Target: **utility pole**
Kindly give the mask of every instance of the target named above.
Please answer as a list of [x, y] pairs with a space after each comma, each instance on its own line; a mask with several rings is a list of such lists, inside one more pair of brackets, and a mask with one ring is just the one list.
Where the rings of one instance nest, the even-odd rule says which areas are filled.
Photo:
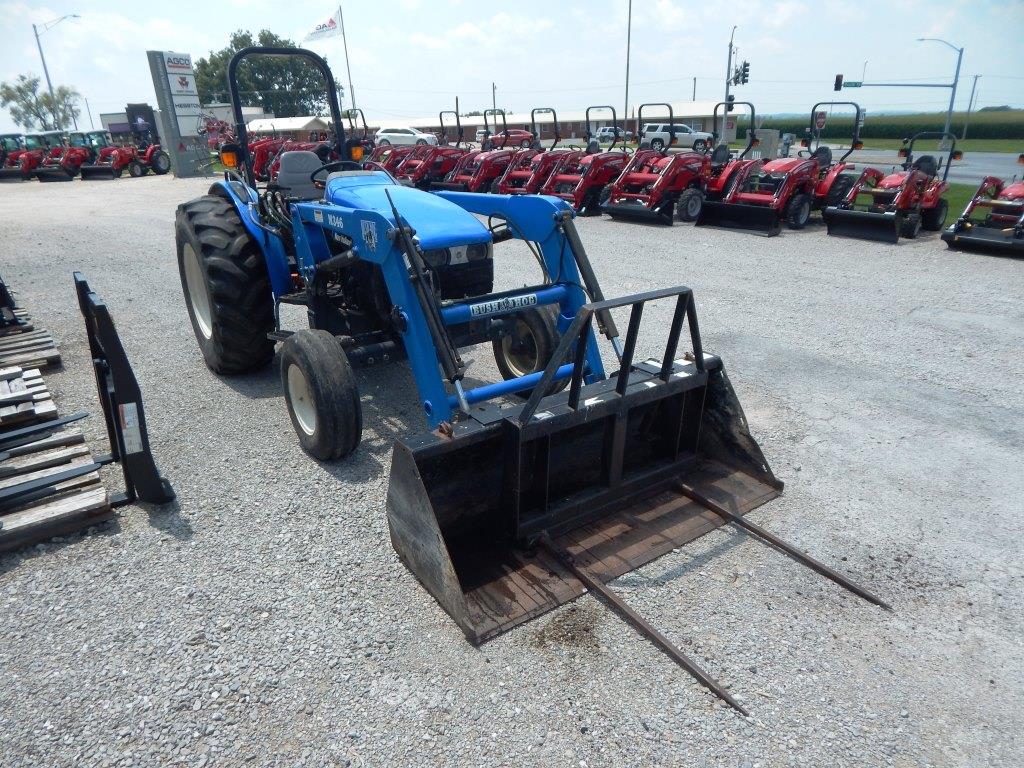
[[929, 41], [940, 42], [958, 53], [956, 68], [953, 82], [951, 86], [951, 95], [945, 125], [944, 132], [949, 133], [951, 130], [951, 121], [954, 105], [964, 49], [963, 46], [959, 48], [945, 40], [936, 38], [918, 38], [917, 41]]
[[41, 35], [58, 24], [65, 19], [70, 18], [79, 18], [78, 14], [69, 14], [52, 21], [41, 24], [41, 31], [34, 23], [32, 26], [41, 60], [50, 97], [51, 97], [52, 115], [54, 119], [54, 128], [58, 130], [63, 129], [59, 122], [53, 87], [40, 40]]
[[[623, 122], [624, 130], [628, 125], [629, 114], [628, 110], [629, 90], [630, 59], [631, 47], [631, 22], [632, 0], [628, 0], [627, 25], [627, 44], [626, 59]], [[639, 125], [637, 125], [636, 137], [639, 142]]]
[[[733, 73], [732, 68], [732, 59], [734, 51], [733, 40], [738, 25], [734, 25], [732, 29], [729, 42], [726, 76], [725, 81], [725, 101], [728, 106], [731, 82]], [[722, 125], [722, 131], [720, 135], [724, 141], [726, 127], [728, 115], [728, 107], [723, 110]]]
[[496, 84], [492, 81], [492, 109], [496, 112]]
[[696, 96], [697, 78], [693, 76], [693, 84], [692, 101], [696, 102]]
[[84, 101], [89, 119], [90, 125], [90, 130], [94, 130], [94, 124], [93, 119], [87, 98], [83, 96], [82, 99]]
[[973, 82], [963, 129], [962, 133], [961, 140], [967, 139], [968, 123], [973, 107], [977, 83], [981, 75], [976, 73], [973, 77]]

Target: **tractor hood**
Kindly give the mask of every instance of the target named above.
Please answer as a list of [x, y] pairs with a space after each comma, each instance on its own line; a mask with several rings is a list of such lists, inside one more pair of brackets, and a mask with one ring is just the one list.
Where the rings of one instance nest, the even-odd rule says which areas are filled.
[[908, 171], [902, 170], [887, 175], [882, 179], [880, 180], [876, 187], [878, 189], [892, 189], [897, 188], [903, 185], [908, 175]]
[[764, 163], [763, 172], [767, 174], [789, 174], [794, 172], [801, 167], [811, 162], [808, 158], [780, 158]]
[[1000, 195], [998, 199], [1002, 201], [1019, 202], [1024, 201], [1024, 182], [1015, 182], [1005, 187]]
[[481, 221], [472, 214], [455, 204], [428, 192], [398, 184], [388, 175], [382, 172], [355, 172], [351, 175], [344, 175], [328, 180], [325, 198], [330, 203], [347, 208], [372, 211], [395, 223], [388, 194], [401, 216], [413, 227], [423, 249], [428, 250], [450, 246], [490, 242], [491, 234]]

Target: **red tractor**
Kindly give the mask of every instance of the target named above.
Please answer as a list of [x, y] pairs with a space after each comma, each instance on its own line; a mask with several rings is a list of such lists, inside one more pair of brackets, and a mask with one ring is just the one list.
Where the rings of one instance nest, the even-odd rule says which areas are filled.
[[[602, 193], [601, 210], [614, 218], [641, 218], [671, 224], [678, 210], [686, 221], [694, 201], [704, 202], [703, 182], [711, 173], [709, 155], [691, 150], [675, 153], [670, 153], [670, 146], [676, 143], [672, 105], [665, 103], [646, 103], [638, 108], [637, 123], [640, 128], [640, 146], [615, 181]], [[644, 108], [666, 107], [669, 115], [669, 143], [658, 150], [652, 149], [644, 134], [647, 126], [643, 124], [642, 116]]]
[[563, 153], [554, 151], [556, 146], [561, 139], [556, 111], [552, 108], [533, 108], [531, 112], [531, 133], [535, 136], [540, 136], [536, 123], [536, 113], [549, 113], [553, 116], [554, 140], [551, 146], [545, 150], [540, 143], [539, 139], [535, 139], [531, 146], [516, 152], [504, 173], [492, 185], [491, 191], [502, 194], [537, 194], [551, 174]]
[[96, 153], [95, 160], [80, 167], [82, 180], [109, 179], [116, 179], [121, 177], [126, 170], [133, 179], [143, 176], [151, 169], [156, 175], [166, 174], [170, 169], [170, 158], [158, 143], [151, 143], [149, 133], [132, 132], [137, 144], [124, 143], [115, 145], [108, 132], [95, 131], [88, 134]]
[[7, 158], [10, 153], [19, 151], [23, 149], [23, 138], [21, 133], [9, 133], [7, 134], [0, 134], [0, 167], [6, 166]]
[[[732, 156], [727, 143], [719, 143], [711, 153], [709, 175], [705, 182], [704, 192], [705, 196], [692, 219], [698, 221], [708, 201], [713, 203], [721, 201], [738, 181], [741, 176], [745, 176], [762, 166], [765, 161], [759, 158], [753, 159], [748, 157], [752, 150], [760, 144], [755, 134], [756, 120], [756, 112], [753, 104], [749, 102], [718, 102], [713, 111], [713, 126], [718, 126], [718, 112], [720, 108], [732, 106], [744, 106], [748, 108], [750, 118], [747, 144], [738, 155]], [[693, 214], [692, 207], [686, 214]]]
[[[480, 193], [487, 193], [508, 167], [516, 150], [507, 146], [509, 133], [503, 110], [487, 109], [484, 113], [484, 137], [481, 150], [466, 153], [442, 182], [435, 182], [430, 185], [431, 190], [465, 191]], [[503, 133], [496, 138], [492, 138], [488, 121], [489, 115], [502, 117], [504, 128]]]
[[82, 165], [93, 162], [97, 154], [86, 134], [79, 131], [61, 134], [59, 143], [49, 149], [42, 161], [31, 174], [41, 182], [62, 181], [71, 181], [77, 176]]
[[[863, 146], [859, 137], [862, 109], [854, 102], [821, 102], [812, 107], [810, 127], [801, 143], [808, 148], [799, 152], [797, 158], [782, 158], [768, 161], [744, 159], [748, 152], [758, 144], [753, 129], [755, 122], [753, 105], [743, 102], [751, 110], [751, 125], [747, 147], [739, 157], [726, 163], [719, 172], [715, 155], [712, 159], [713, 178], [708, 181], [708, 200], [697, 220], [697, 225], [746, 229], [768, 235], [779, 234], [782, 219], [793, 229], [804, 229], [812, 212], [841, 202], [853, 186], [874, 172], [868, 168], [858, 177], [853, 164], [845, 162], [850, 154]], [[851, 106], [855, 108], [853, 136], [850, 147], [836, 162], [829, 147], [820, 144], [812, 153], [809, 149], [812, 138], [818, 131], [816, 120], [819, 106]]]
[[[1001, 252], [1024, 256], [1024, 178], [1018, 181], [1016, 177], [1007, 183], [997, 177], [986, 177], [960, 216], [941, 236], [949, 248]], [[1018, 163], [1024, 164], [1024, 153], [1018, 156]], [[973, 218], [976, 211], [985, 213], [983, 217]]]
[[[540, 189], [541, 194], [557, 196], [569, 202], [576, 210], [579, 215], [600, 215], [600, 197], [605, 187], [618, 177], [630, 157], [627, 149], [616, 150], [615, 145], [623, 133], [618, 129], [615, 108], [609, 105], [589, 106], [585, 113], [586, 136], [588, 143], [585, 150], [573, 150], [560, 153], [557, 163]], [[608, 150], [602, 151], [591, 130], [590, 115], [593, 110], [610, 109], [612, 117], [612, 142]]]
[[[460, 160], [470, 151], [464, 145], [464, 132], [458, 112], [458, 103], [456, 99], [456, 111], [440, 111], [439, 118], [441, 129], [438, 145], [420, 145], [398, 166], [395, 176], [400, 182], [425, 190], [429, 189], [433, 183], [442, 181], [448, 174], [452, 172]], [[445, 114], [454, 116], [456, 125], [456, 142], [454, 146], [448, 144], [444, 118]]]
[[364, 166], [367, 170], [384, 170], [393, 175], [397, 172], [398, 167], [420, 147], [420, 145], [396, 145], [387, 143], [377, 145], [373, 150]]
[[[948, 201], [941, 196], [949, 189], [947, 179], [951, 162], [962, 158], [962, 152], [955, 149], [956, 137], [949, 132], [921, 132], [906, 140], [898, 155], [905, 160], [900, 170], [886, 175], [874, 169], [867, 169], [849, 191], [843, 200], [823, 211], [829, 234], [884, 242], [897, 243], [900, 237], [915, 238], [923, 228], [928, 231], [942, 231], [948, 211]], [[920, 139], [941, 139], [949, 141], [950, 147], [941, 179], [939, 173], [942, 163], [932, 155], [913, 156], [913, 145]], [[859, 195], [867, 195], [871, 201], [864, 207], [859, 207], [858, 200]]]
[[27, 181], [31, 179], [34, 171], [42, 162], [48, 151], [60, 141], [61, 132], [43, 132], [34, 134], [27, 134], [22, 138], [20, 148], [6, 151], [3, 166], [0, 170], [0, 181]]

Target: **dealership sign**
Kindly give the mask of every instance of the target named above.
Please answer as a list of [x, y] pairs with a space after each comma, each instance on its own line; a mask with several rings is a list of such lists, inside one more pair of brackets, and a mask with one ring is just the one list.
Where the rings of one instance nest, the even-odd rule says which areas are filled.
[[170, 52], [163, 52], [162, 56], [165, 64], [166, 70], [169, 74], [176, 73], [193, 74], [194, 71], [190, 54]]
[[198, 96], [196, 81], [194, 74], [168, 74], [167, 78], [172, 96]]
[[161, 55], [166, 70], [168, 87], [179, 136], [184, 137], [198, 136], [199, 118], [202, 113], [191, 56], [191, 54], [165, 51]]

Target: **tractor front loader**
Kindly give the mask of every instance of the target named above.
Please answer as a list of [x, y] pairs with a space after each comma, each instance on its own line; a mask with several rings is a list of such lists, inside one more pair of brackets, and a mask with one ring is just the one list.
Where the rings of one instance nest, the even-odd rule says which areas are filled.
[[[473, 642], [481, 642], [590, 591], [600, 594], [703, 684], [744, 713], [743, 705], [605, 587], [605, 583], [729, 521], [783, 548], [788, 546], [743, 516], [779, 495], [782, 488], [752, 436], [721, 359], [703, 351], [693, 292], [686, 286], [652, 290], [618, 299], [605, 299], [565, 202], [551, 197], [428, 192], [400, 184], [384, 172], [363, 169], [352, 157], [359, 140], [345, 141], [332, 74], [321, 57], [301, 49], [247, 48], [234, 55], [227, 71], [239, 142], [221, 149], [226, 178], [177, 210], [177, 254], [186, 306], [206, 364], [220, 373], [240, 373], [269, 364], [278, 341], [281, 380], [293, 425], [303, 448], [318, 459], [337, 459], [357, 449], [362, 429], [361, 403], [353, 368], [405, 359], [411, 369], [428, 432], [396, 441], [386, 505], [392, 543], [404, 563]], [[239, 62], [254, 55], [304, 58], [322, 73], [336, 130], [333, 147], [342, 159], [325, 164], [312, 152], [284, 152], [276, 185], [258, 189], [247, 148], [236, 74]], [[529, 242], [542, 272], [534, 282], [516, 290], [492, 292], [494, 247], [512, 238]], [[504, 380], [467, 387], [461, 348], [490, 343]], [[637, 358], [641, 315], [663, 302], [670, 303], [663, 351], [653, 358]], [[310, 329], [283, 330], [277, 311], [283, 302], [306, 307]], [[598, 332], [608, 339], [618, 370], [606, 375], [597, 340]], [[791, 547], [786, 552], [855, 590], [845, 578]], [[631, 309], [625, 339], [620, 338], [611, 310]]]
[[[941, 236], [949, 248], [956, 249], [1001, 252], [1024, 257], [1024, 177], [1020, 181], [1015, 177], [1009, 183], [995, 177], [986, 177], [960, 216]], [[1024, 153], [1018, 156], [1018, 163], [1024, 164]], [[984, 211], [984, 216], [977, 216]]]
[[[670, 147], [676, 143], [672, 106], [666, 103], [639, 105], [637, 117], [640, 145], [621, 173], [602, 193], [601, 210], [614, 218], [644, 219], [672, 225], [677, 206], [685, 218], [691, 209], [692, 201], [703, 201], [703, 184], [710, 172], [710, 158], [703, 153], [690, 150], [678, 153], [670, 153]], [[669, 141], [660, 149], [653, 149], [644, 136], [643, 110], [651, 107], [666, 107], [669, 115]]]
[[[949, 132], [921, 132], [904, 141], [898, 155], [904, 160], [900, 170], [886, 175], [874, 169], [867, 169], [842, 201], [822, 210], [829, 234], [882, 242], [897, 243], [901, 237], [916, 238], [922, 229], [936, 232], [942, 230], [948, 211], [948, 202], [942, 197], [949, 187], [947, 180], [951, 162], [962, 158], [962, 152], [956, 149], [956, 137]], [[913, 152], [914, 144], [921, 139], [944, 139], [951, 142], [945, 165], [933, 155], [922, 155], [915, 159]], [[869, 198], [867, 205], [861, 204], [858, 199], [862, 194]]]

